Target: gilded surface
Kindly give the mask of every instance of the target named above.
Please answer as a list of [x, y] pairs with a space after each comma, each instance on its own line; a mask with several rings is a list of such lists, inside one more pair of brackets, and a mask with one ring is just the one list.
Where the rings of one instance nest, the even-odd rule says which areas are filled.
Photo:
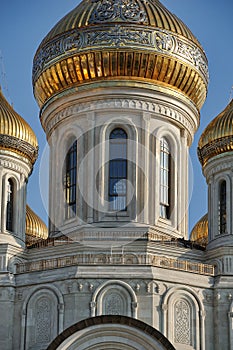
[[148, 24], [147, 14], [143, 7], [142, 7], [138, 1], [132, 0], [131, 1], [125, 0], [114, 1], [112, 0], [102, 0], [97, 2], [97, 5], [91, 15], [89, 20], [89, 24], [94, 23], [102, 23], [108, 21], [127, 21]]
[[38, 144], [36, 136], [31, 128], [21, 116], [17, 114], [11, 106], [6, 100], [1, 91], [0, 92], [0, 148], [9, 149], [13, 150], [20, 154], [22, 154], [29, 158], [32, 163], [34, 163], [37, 157], [38, 149]]
[[[31, 208], [27, 205], [26, 208], [26, 225], [25, 229], [26, 237], [26, 241], [27, 243], [32, 242], [31, 239], [31, 237], [39, 239], [47, 239], [48, 237], [48, 231], [47, 227], [43, 221], [37, 216]], [[34, 241], [33, 241], [34, 243], [36, 242]]]
[[190, 236], [190, 240], [196, 243], [201, 245], [206, 246], [208, 242], [208, 213], [207, 213], [197, 222], [192, 231]]
[[157, 1], [143, 1], [135, 0], [130, 2], [125, 0], [115, 1], [111, 0], [89, 1], [84, 0], [81, 4], [56, 25], [43, 41], [35, 56], [33, 70], [33, 81], [35, 95], [41, 107], [53, 95], [71, 87], [98, 80], [109, 79], [116, 77], [128, 79], [148, 80], [157, 85], [166, 84], [179, 90], [187, 96], [200, 108], [205, 99], [208, 81], [208, 66], [206, 57], [198, 42], [185, 25], [167, 10]]
[[206, 128], [200, 138], [198, 146], [198, 154], [201, 164], [205, 165], [208, 160], [213, 157], [219, 154], [233, 150], [233, 99], [227, 106], [216, 118], [214, 118], [211, 122]]

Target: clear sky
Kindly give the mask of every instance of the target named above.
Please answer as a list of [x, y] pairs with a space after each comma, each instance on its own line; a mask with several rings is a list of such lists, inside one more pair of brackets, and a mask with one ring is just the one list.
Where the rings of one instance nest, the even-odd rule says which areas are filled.
[[[40, 149], [40, 156], [37, 162], [32, 175], [29, 180], [28, 193], [28, 202], [32, 209], [46, 221], [46, 213], [41, 202], [39, 186], [39, 168], [41, 155], [45, 146], [45, 137], [39, 121], [39, 109], [33, 97], [31, 81], [31, 74], [33, 57], [38, 46], [43, 38], [58, 20], [78, 4], [80, 0], [1, 0], [0, 13], [0, 80], [5, 96], [13, 104], [16, 111], [31, 125], [38, 137]], [[190, 229], [195, 223], [207, 210], [207, 188], [196, 153], [197, 143], [200, 136], [205, 127], [229, 102], [231, 89], [233, 85], [233, 27], [232, 23], [233, 5], [233, 0], [162, 0], [163, 4], [185, 22], [199, 40], [206, 52], [209, 62], [210, 77], [209, 90], [206, 102], [201, 112], [201, 123], [190, 151], [194, 172], [194, 187], [190, 204]]]

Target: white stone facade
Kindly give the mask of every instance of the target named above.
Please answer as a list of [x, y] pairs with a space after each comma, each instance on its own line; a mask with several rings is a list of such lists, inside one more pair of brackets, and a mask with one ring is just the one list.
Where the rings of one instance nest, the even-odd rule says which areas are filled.
[[[163, 334], [177, 350], [219, 350], [224, 343], [224, 349], [232, 349], [232, 338], [233, 290], [231, 248], [219, 246], [205, 251], [197, 249], [184, 240], [187, 236], [188, 167], [188, 149], [198, 124], [198, 114], [194, 108], [163, 93], [134, 90], [111, 90], [113, 91], [73, 95], [52, 103], [43, 112], [41, 117], [50, 147], [50, 229], [53, 236], [46, 244], [26, 250], [7, 240], [1, 235], [2, 268], [0, 294], [0, 309], [7, 318], [1, 318], [0, 347], [9, 350], [44, 350], [62, 331], [83, 320], [108, 315], [130, 317], [144, 322]], [[123, 128], [129, 136], [130, 144], [128, 157], [134, 166], [129, 169], [128, 177], [135, 192], [125, 212], [113, 216], [106, 208], [106, 186], [108, 175], [105, 165], [108, 161], [109, 134], [115, 126]], [[77, 215], [67, 220], [64, 213], [63, 169], [66, 155], [70, 145], [77, 138], [78, 163], [84, 167], [78, 173]], [[171, 216], [168, 220], [159, 216], [159, 183], [160, 137], [166, 137], [171, 146], [172, 174]], [[105, 328], [115, 329], [115, 335], [103, 344], [114, 349], [115, 340], [122, 339], [118, 349], [132, 350], [140, 331], [126, 345], [119, 334], [119, 326], [102, 326], [103, 336], [90, 336], [88, 342], [78, 334], [72, 336], [72, 345], [60, 345], [72, 350], [77, 344], [84, 349], [101, 348], [93, 339], [100, 342], [106, 341]], [[218, 181], [219, 176], [227, 177], [230, 186], [231, 167], [224, 162], [224, 170], [215, 164], [206, 168], [207, 182]], [[1, 169], [1, 180], [10, 174], [20, 181], [25, 178], [23, 169], [21, 176], [4, 163]], [[210, 191], [210, 208], [217, 206]], [[160, 349], [161, 345], [154, 340], [154, 349]], [[148, 345], [153, 340], [144, 338], [143, 342]], [[23, 208], [25, 199], [22, 191], [21, 198]], [[98, 327], [93, 329], [94, 334], [98, 334]], [[229, 211], [232, 203], [229, 198], [228, 205]], [[218, 175], [208, 175], [217, 170]], [[2, 190], [4, 194], [4, 180]]]

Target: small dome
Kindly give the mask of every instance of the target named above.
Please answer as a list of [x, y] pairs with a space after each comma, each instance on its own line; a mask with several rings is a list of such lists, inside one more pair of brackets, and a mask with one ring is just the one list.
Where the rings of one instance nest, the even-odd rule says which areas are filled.
[[47, 239], [48, 237], [48, 230], [46, 224], [35, 214], [31, 208], [27, 205], [26, 208], [26, 226], [25, 230], [26, 238], [26, 245], [30, 245], [37, 242], [38, 240]]
[[14, 111], [14, 110], [4, 97], [0, 89], [0, 149], [9, 149], [21, 154], [29, 158], [33, 165], [37, 157], [38, 149], [38, 144], [37, 139], [32, 129], [22, 117]]
[[226, 108], [214, 119], [210, 123], [206, 128], [202, 134], [199, 141], [198, 146], [198, 154], [201, 164], [205, 165], [208, 160], [217, 155], [226, 152], [233, 151], [233, 98]]
[[78, 6], [59, 21], [44, 39], [38, 49], [34, 58], [33, 75], [34, 94], [41, 108], [48, 99], [70, 89], [97, 82], [103, 85], [110, 81], [113, 87], [113, 81], [123, 82], [122, 80], [132, 83], [134, 87], [137, 82], [141, 82], [171, 88], [183, 94], [194, 102], [199, 109], [201, 107], [206, 97], [208, 78], [208, 66], [206, 57], [200, 44], [192, 33], [183, 22], [170, 12], [157, 0], [134, 0], [130, 1], [124, 0], [83, 0]]
[[202, 246], [206, 246], [208, 242], [208, 213], [207, 213], [197, 222], [192, 231], [190, 236], [190, 240], [193, 242]]

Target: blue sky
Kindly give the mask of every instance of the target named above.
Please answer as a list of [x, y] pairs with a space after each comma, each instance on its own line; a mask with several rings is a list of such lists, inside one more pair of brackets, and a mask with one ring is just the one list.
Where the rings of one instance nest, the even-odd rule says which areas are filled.
[[[32, 90], [31, 75], [33, 57], [38, 46], [43, 38], [58, 20], [78, 4], [79, 0], [42, 0], [38, 1], [26, 0], [1, 0], [0, 23], [0, 74], [0, 82], [6, 97], [13, 104], [16, 111], [31, 125], [38, 137], [40, 148], [40, 156], [45, 146], [45, 136], [39, 121], [39, 109], [34, 99]], [[196, 153], [197, 143], [200, 136], [205, 127], [229, 102], [231, 89], [233, 85], [233, 29], [232, 24], [233, 4], [232, 0], [187, 0], [162, 0], [163, 4], [185, 22], [200, 41], [208, 57], [210, 74], [209, 90], [206, 102], [201, 112], [201, 123], [190, 151], [194, 172], [194, 187], [190, 204], [190, 229], [195, 223], [207, 210], [207, 188]], [[40, 157], [29, 180], [28, 193], [28, 202], [32, 209], [46, 221], [46, 213], [40, 198], [39, 183], [39, 173]]]

